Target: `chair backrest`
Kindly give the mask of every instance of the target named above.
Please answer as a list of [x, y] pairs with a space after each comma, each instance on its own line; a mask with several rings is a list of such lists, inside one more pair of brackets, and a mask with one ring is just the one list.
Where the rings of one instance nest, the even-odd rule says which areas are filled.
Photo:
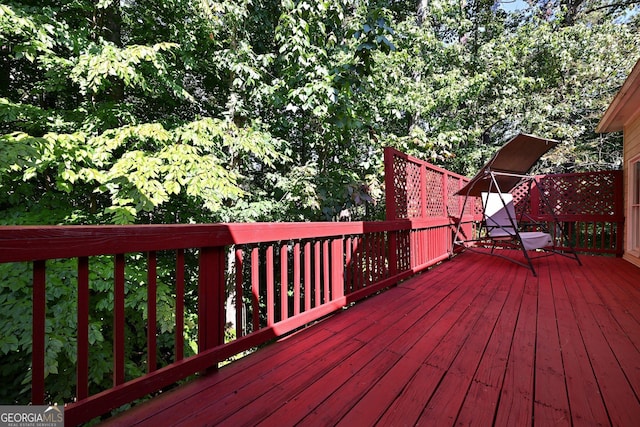
[[482, 200], [486, 227], [491, 237], [513, 236], [517, 233], [513, 226], [517, 227], [517, 223], [515, 209], [513, 203], [513, 196], [509, 193], [494, 193], [482, 192]]

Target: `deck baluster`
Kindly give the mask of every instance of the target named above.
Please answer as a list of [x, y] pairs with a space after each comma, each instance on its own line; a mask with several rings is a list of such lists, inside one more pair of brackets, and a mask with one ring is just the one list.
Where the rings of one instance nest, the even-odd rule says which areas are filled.
[[89, 262], [88, 257], [78, 257], [78, 296], [77, 319], [77, 362], [76, 371], [77, 375], [76, 386], [76, 398], [79, 400], [85, 399], [88, 395], [88, 370], [89, 344], [88, 335], [89, 313]]
[[31, 403], [34, 405], [44, 405], [45, 385], [44, 387], [45, 371], [45, 333], [46, 311], [46, 270], [45, 261], [39, 260], [33, 262], [33, 301], [32, 360], [32, 390]]

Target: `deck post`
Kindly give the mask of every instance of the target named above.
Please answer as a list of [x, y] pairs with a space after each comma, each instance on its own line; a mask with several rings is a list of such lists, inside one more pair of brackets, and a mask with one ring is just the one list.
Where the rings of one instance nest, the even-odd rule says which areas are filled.
[[[541, 199], [540, 196], [540, 189], [538, 185], [538, 177], [536, 176], [534, 180], [530, 184], [529, 196], [530, 210], [529, 214], [534, 220], [539, 221], [543, 214], [540, 210]], [[550, 211], [549, 214], [553, 214]]]
[[389, 220], [396, 219], [397, 212], [396, 209], [395, 190], [394, 171], [393, 167], [394, 159], [392, 148], [388, 147], [385, 147], [384, 152], [385, 182], [385, 211], [386, 219]]
[[[442, 211], [440, 214], [444, 217], [448, 217], [449, 195], [448, 187], [449, 179], [451, 175], [447, 172], [442, 174]], [[462, 213], [460, 217], [462, 219]]]
[[426, 167], [424, 164], [420, 164], [420, 187], [419, 191], [420, 203], [420, 218], [427, 218], [429, 215], [427, 201], [427, 190]]
[[615, 254], [618, 258], [624, 256], [624, 237], [625, 231], [624, 224], [625, 220], [624, 207], [624, 184], [622, 171], [617, 171], [614, 176], [614, 182], [613, 186], [614, 192], [614, 201], [615, 209], [614, 207], [615, 217], [614, 222], [616, 223]]
[[199, 352], [213, 348], [224, 343], [224, 319], [225, 287], [224, 283], [225, 263], [225, 253], [223, 247], [207, 247], [201, 249], [199, 263], [198, 304], [198, 340]]

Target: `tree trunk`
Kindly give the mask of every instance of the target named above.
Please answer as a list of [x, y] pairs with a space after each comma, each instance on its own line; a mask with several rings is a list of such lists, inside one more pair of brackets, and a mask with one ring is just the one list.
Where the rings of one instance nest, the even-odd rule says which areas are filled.
[[[110, 5], [105, 8], [95, 8], [93, 16], [93, 27], [92, 38], [99, 43], [101, 39], [112, 43], [118, 47], [122, 47], [122, 19], [120, 1], [113, 1]], [[112, 79], [111, 90], [105, 99], [112, 102], [120, 102], [124, 100], [124, 83], [118, 79]]]

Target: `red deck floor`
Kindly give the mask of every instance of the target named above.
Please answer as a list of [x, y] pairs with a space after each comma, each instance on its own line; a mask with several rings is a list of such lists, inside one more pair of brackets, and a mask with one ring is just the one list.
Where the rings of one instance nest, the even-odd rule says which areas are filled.
[[523, 426], [528, 425], [640, 425], [640, 269], [618, 258], [582, 257], [582, 268], [573, 260], [556, 255], [534, 260], [539, 277], [522, 267], [499, 258], [467, 252], [450, 261], [227, 366], [217, 372], [162, 395], [108, 421], [114, 425], [228, 425], [315, 426], [426, 425], [430, 426], [473, 425]]

